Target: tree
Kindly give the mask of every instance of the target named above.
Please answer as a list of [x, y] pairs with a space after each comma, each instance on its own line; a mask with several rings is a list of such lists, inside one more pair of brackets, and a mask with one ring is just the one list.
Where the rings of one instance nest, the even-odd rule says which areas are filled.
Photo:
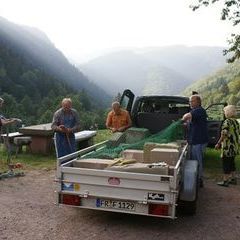
[[[238, 0], [197, 0], [198, 4], [189, 6], [192, 8], [193, 12], [203, 6], [208, 7], [208, 6], [217, 2], [223, 2], [223, 7], [221, 11], [221, 20], [227, 20], [231, 22], [233, 26], [237, 26], [240, 22], [240, 1]], [[231, 34], [231, 38], [228, 41], [229, 45], [229, 49], [224, 50], [224, 55], [231, 53], [232, 53], [232, 56], [226, 60], [230, 63], [231, 63], [240, 58], [240, 35], [238, 34]]]

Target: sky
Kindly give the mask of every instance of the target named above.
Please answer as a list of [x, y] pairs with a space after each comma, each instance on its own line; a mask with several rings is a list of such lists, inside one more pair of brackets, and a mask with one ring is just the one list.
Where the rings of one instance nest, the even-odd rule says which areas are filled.
[[12, 22], [37, 28], [45, 33], [58, 49], [64, 53], [64, 55], [74, 62], [79, 63], [86, 61], [97, 55], [117, 48], [134, 47], [140, 48], [145, 47], [158, 47], [171, 45], [204, 46], [227, 46], [227, 39], [234, 30], [230, 23], [220, 20], [220, 11], [217, 4], [215, 7], [202, 8], [194, 12], [188, 6], [197, 2], [197, 0], [0, 0], [0, 16]]

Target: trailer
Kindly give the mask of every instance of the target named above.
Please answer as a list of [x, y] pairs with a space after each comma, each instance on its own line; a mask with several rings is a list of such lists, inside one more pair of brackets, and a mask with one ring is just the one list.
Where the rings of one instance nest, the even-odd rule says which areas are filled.
[[187, 159], [189, 147], [187, 143], [181, 146], [180, 155], [175, 165], [164, 175], [159, 174], [126, 172], [122, 171], [114, 171], [103, 169], [81, 167], [74, 167], [74, 162], [81, 156], [89, 152], [94, 151], [107, 143], [105, 142], [92, 146], [74, 153], [57, 159], [57, 204], [66, 205], [74, 207], [115, 212], [160, 217], [174, 219], [176, 218], [176, 209], [178, 205], [188, 214], [195, 214], [196, 210], [197, 197], [198, 193], [198, 166], [197, 161]]
[[[56, 176], [57, 186], [57, 204], [80, 208], [140, 215], [150, 216], [173, 219], [177, 219], [177, 210], [191, 215], [196, 213], [199, 186], [198, 177], [198, 162], [190, 157], [190, 147], [184, 139], [179, 139], [178, 154], [174, 163], [165, 165], [163, 163], [167, 162], [168, 154], [165, 155], [166, 159], [155, 156], [154, 162], [150, 162], [150, 157], [146, 155], [144, 158], [144, 162], [134, 166], [126, 167], [112, 167], [112, 160], [104, 159], [100, 159], [87, 164], [84, 163], [84, 156], [93, 152], [99, 152], [108, 144], [110, 140], [91, 146], [66, 156], [57, 159], [57, 172]], [[190, 110], [189, 102], [189, 98], [177, 96], [145, 96], [137, 97], [134, 102], [134, 94], [128, 89], [124, 91], [121, 100], [121, 106], [130, 112], [134, 128], [145, 128], [153, 135], [161, 131], [179, 119]], [[220, 110], [225, 103], [209, 106], [214, 110], [212, 116], [209, 111], [208, 125], [209, 133], [209, 146], [214, 146], [220, 134], [220, 129], [223, 114]], [[218, 113], [220, 113], [218, 119], [215, 119]]]

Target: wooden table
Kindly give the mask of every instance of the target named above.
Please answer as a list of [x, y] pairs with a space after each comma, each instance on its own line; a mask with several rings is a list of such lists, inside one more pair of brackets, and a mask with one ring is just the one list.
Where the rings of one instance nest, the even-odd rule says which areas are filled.
[[16, 137], [23, 136], [23, 134], [18, 132], [14, 132], [6, 134], [1, 134], [1, 136], [3, 140], [4, 145], [6, 149], [12, 152], [16, 150], [16, 146], [14, 144], [14, 138]]
[[96, 136], [97, 132], [98, 131], [83, 130], [85, 131], [82, 131], [75, 133], [75, 137], [77, 145], [77, 150], [82, 149], [89, 146], [93, 145], [93, 137]]
[[32, 137], [32, 141], [31, 146], [32, 153], [48, 154], [52, 152], [53, 150], [53, 131], [51, 128], [51, 123], [49, 123], [45, 124], [35, 125], [23, 127], [19, 129], [19, 132], [26, 136], [30, 136]]
[[[32, 153], [35, 153], [48, 154], [52, 152], [54, 148], [53, 137], [54, 132], [51, 128], [51, 123], [46, 123], [48, 124], [43, 124], [24, 127], [20, 128], [19, 132], [26, 136], [30, 136], [32, 137], [32, 141], [31, 146]], [[93, 142], [93, 138], [96, 134], [96, 131], [91, 131], [86, 130], [75, 133], [75, 135], [77, 146], [77, 150], [90, 146]]]

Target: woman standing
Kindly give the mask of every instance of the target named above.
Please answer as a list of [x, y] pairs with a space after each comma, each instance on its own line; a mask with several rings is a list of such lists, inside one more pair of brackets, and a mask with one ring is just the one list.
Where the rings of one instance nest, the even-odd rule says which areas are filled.
[[221, 147], [221, 157], [223, 166], [223, 170], [224, 174], [223, 177], [223, 181], [216, 183], [220, 186], [228, 187], [230, 183], [231, 184], [236, 184], [235, 171], [236, 171], [235, 162], [235, 158], [238, 153], [239, 153], [240, 145], [240, 127], [238, 122], [236, 119], [236, 109], [234, 105], [229, 105], [224, 108], [224, 114], [226, 118], [224, 122], [223, 122], [221, 134], [220, 138], [217, 143], [215, 147], [216, 149], [220, 149]]

